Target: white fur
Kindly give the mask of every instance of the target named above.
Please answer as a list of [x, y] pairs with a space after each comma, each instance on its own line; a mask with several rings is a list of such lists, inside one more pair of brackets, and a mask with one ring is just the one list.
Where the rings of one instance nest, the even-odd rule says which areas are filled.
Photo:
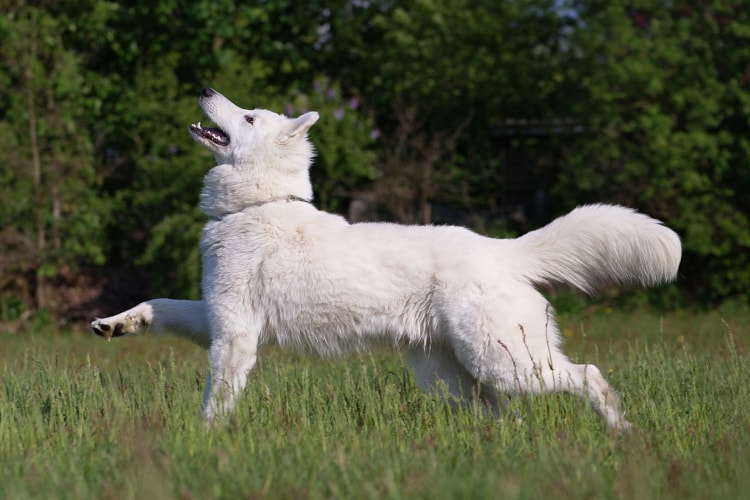
[[500, 394], [563, 391], [585, 396], [611, 427], [622, 430], [629, 425], [619, 407], [617, 397], [594, 365], [575, 365], [560, 351], [560, 337], [550, 304], [534, 287], [546, 283], [567, 283], [589, 294], [609, 285], [653, 285], [674, 279], [682, 253], [677, 235], [657, 221], [623, 207], [603, 205], [582, 206], [545, 227], [513, 240], [488, 239], [461, 227], [420, 227], [381, 223], [349, 224], [339, 216], [319, 211], [304, 200], [312, 199], [309, 171], [313, 150], [305, 135], [319, 117], [312, 112], [294, 120], [264, 110], [242, 110], [214, 91], [206, 88], [199, 102], [206, 113], [230, 138], [226, 145], [207, 140], [196, 127], [190, 128], [196, 140], [212, 150], [219, 164], [206, 175], [200, 207], [209, 217], [201, 239], [203, 268], [202, 301], [150, 300], [118, 315], [92, 322], [95, 332], [106, 337], [139, 331], [148, 327], [186, 337], [208, 347], [212, 369], [204, 400], [204, 416], [209, 419], [232, 409], [256, 360], [258, 346], [270, 343], [334, 356], [380, 343], [406, 347], [419, 384], [428, 391], [444, 386], [458, 402], [478, 395], [496, 405]]

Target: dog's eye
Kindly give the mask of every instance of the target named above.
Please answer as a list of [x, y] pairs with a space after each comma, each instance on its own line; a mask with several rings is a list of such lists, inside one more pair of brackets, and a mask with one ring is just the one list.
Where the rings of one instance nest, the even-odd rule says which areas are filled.
[[245, 118], [246, 122], [252, 125], [254, 124], [255, 119], [254, 117], [250, 115], [246, 115]]

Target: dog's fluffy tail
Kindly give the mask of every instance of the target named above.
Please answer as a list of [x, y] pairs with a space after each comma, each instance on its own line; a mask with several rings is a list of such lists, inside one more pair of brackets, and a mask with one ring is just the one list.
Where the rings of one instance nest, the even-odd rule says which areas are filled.
[[540, 229], [530, 232], [515, 240], [521, 265], [515, 267], [523, 278], [534, 284], [566, 283], [588, 294], [592, 294], [610, 286], [627, 285], [649, 286], [671, 281], [676, 277], [681, 257], [681, 245], [678, 235], [659, 221], [624, 207], [608, 205], [590, 205], [580, 207]]

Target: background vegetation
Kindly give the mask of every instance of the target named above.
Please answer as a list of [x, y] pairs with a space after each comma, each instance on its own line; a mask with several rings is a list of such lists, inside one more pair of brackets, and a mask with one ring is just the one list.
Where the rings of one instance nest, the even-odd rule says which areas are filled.
[[202, 118], [195, 99], [203, 85], [213, 86], [245, 107], [265, 107], [292, 114], [315, 108], [323, 117], [311, 133], [319, 153], [312, 172], [319, 207], [355, 216], [418, 223], [462, 223], [492, 235], [514, 235], [534, 227], [580, 203], [597, 201], [625, 203], [666, 221], [683, 236], [685, 255], [678, 286], [658, 293], [660, 305], [713, 304], [750, 295], [750, 7], [743, 0], [589, 0], [425, 0], [197, 1], [0, 0], [0, 315], [4, 331], [37, 312], [64, 322], [111, 312], [157, 293], [189, 298], [199, 296], [197, 240], [204, 216], [195, 208], [202, 178], [213, 159], [187, 137], [187, 125]]

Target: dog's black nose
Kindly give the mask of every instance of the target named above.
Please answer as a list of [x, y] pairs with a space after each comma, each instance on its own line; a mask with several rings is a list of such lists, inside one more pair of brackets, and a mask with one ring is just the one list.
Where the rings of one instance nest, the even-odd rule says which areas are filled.
[[204, 87], [201, 93], [202, 96], [205, 97], [210, 97], [216, 94], [217, 92], [213, 89], [209, 87]]

